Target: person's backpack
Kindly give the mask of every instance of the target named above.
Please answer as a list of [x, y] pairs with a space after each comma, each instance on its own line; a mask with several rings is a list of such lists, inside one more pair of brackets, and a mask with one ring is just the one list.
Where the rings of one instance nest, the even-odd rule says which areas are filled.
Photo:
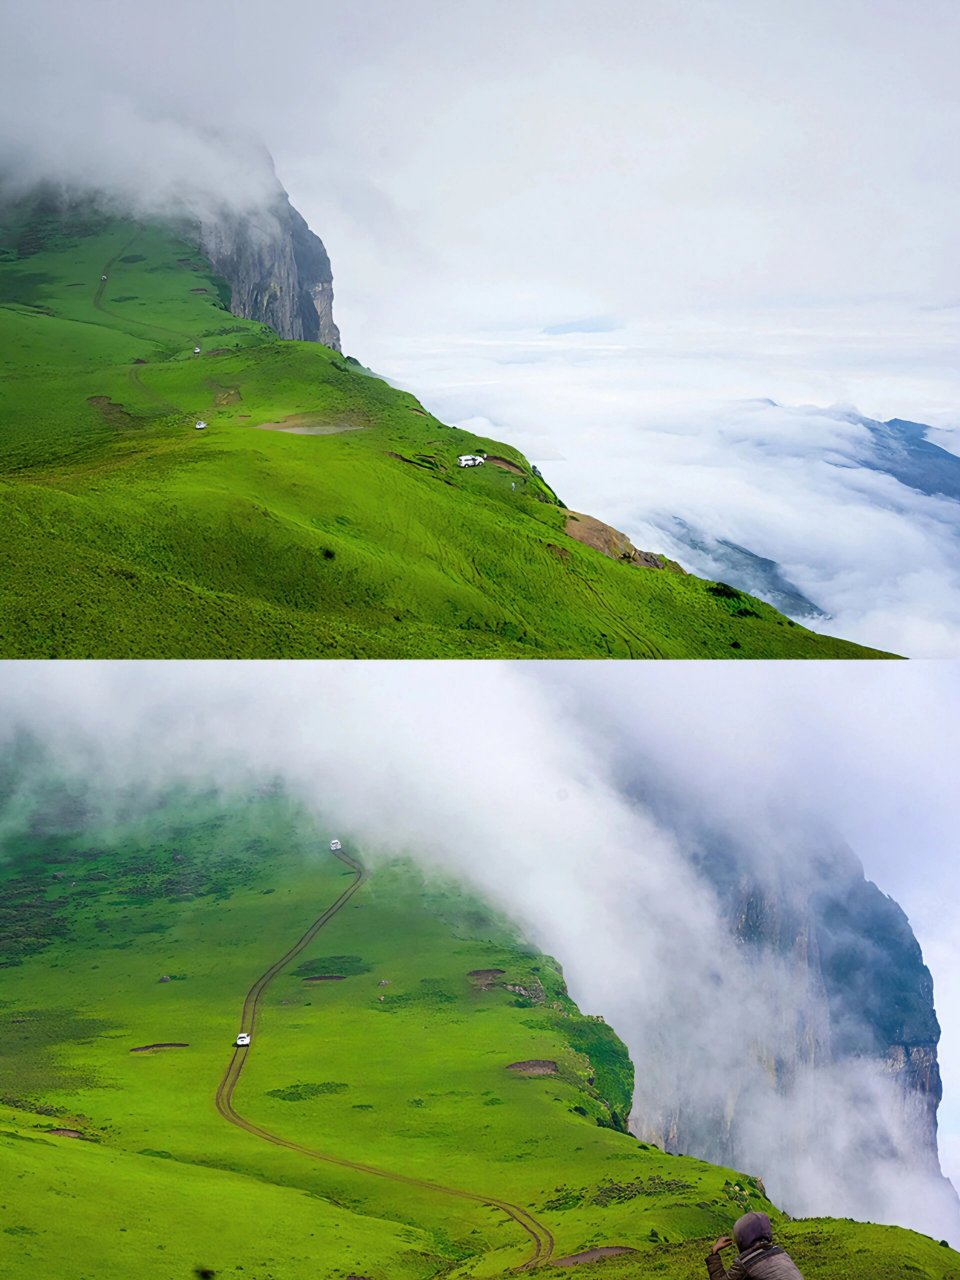
[[748, 1274], [752, 1273], [757, 1266], [766, 1259], [778, 1255], [783, 1255], [786, 1251], [777, 1246], [773, 1246], [763, 1250], [747, 1261], [741, 1256], [740, 1261], [741, 1265]]

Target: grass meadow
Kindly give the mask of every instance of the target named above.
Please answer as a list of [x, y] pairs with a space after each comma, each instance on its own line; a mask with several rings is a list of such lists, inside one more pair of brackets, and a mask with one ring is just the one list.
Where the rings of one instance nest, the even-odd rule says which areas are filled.
[[[0, 656], [29, 658], [478, 657], [752, 658], [886, 656], [803, 628], [764, 603], [685, 574], [618, 562], [565, 534], [567, 513], [537, 471], [513, 448], [439, 423], [408, 393], [395, 389], [349, 358], [317, 344], [282, 341], [267, 327], [229, 314], [229, 289], [174, 232], [81, 209], [66, 222], [50, 208], [22, 206], [0, 217], [0, 509], [4, 532], [0, 579]], [[463, 471], [456, 457], [479, 449], [502, 461]]]
[[[37, 808], [5, 823], [0, 862], [0, 1230], [5, 1276], [15, 1280], [77, 1280], [114, 1273], [159, 1280], [206, 1272], [262, 1280], [360, 1276], [378, 1280], [508, 1276], [530, 1256], [529, 1242], [504, 1214], [491, 1207], [275, 1147], [224, 1122], [213, 1095], [231, 1055], [245, 991], [349, 883], [351, 874], [326, 848], [333, 832], [282, 795], [224, 796], [177, 793], [104, 816], [54, 785]], [[624, 1132], [634, 1070], [614, 1029], [576, 1009], [557, 964], [463, 888], [366, 849], [369, 878], [312, 943], [268, 988], [234, 1104], [251, 1122], [316, 1152], [512, 1203], [532, 1213], [555, 1237], [554, 1259], [596, 1247], [625, 1246], [637, 1252], [576, 1267], [578, 1277], [696, 1275], [707, 1244], [749, 1206], [766, 1208], [779, 1223], [809, 1277], [866, 1280], [878, 1271], [943, 1280], [960, 1278], [959, 1255], [912, 1232], [840, 1222], [783, 1222], [754, 1177], [648, 1147]], [[548, 1063], [550, 1074], [527, 1076], [507, 1068], [526, 1062]]]

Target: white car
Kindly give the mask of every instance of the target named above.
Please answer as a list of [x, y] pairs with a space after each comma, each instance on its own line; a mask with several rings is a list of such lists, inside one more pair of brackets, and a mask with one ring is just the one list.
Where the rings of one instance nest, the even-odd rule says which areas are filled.
[[330, 848], [332, 852], [336, 852], [341, 850], [342, 846], [340, 840], [336, 839], [332, 839], [330, 843]]
[[247, 1033], [240, 1033], [237, 1037], [235, 1043], [237, 1047], [245, 1047], [250, 1045], [251, 1041], [251, 1036]]
[[198, 345], [194, 349], [194, 353], [195, 355], [199, 355], [201, 353], [201, 349]]
[[484, 457], [477, 455], [462, 455], [458, 457], [458, 465], [463, 468], [473, 467], [483, 465], [485, 461]]
[[195, 430], [203, 430], [207, 428], [207, 423], [203, 420], [198, 420], [195, 424]]

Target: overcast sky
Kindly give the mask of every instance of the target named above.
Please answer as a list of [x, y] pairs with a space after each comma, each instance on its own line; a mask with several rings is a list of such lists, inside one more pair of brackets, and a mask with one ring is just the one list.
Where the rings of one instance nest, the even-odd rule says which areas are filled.
[[[364, 350], [367, 328], [444, 331], [459, 325], [537, 326], [591, 316], [628, 322], [666, 311], [771, 305], [795, 316], [798, 308], [897, 301], [906, 308], [960, 306], [960, 257], [955, 230], [960, 212], [960, 163], [955, 144], [960, 94], [955, 69], [960, 13], [951, 0], [772, 0], [577, 0], [465, 0], [446, 6], [431, 0], [360, 0], [348, 6], [313, 0], [278, 0], [267, 13], [251, 0], [170, 0], [158, 7], [103, 0], [79, 6], [67, 0], [15, 1], [4, 6], [3, 95], [22, 147], [92, 156], [105, 142], [121, 158], [139, 120], [167, 118], [260, 134], [275, 155], [282, 178], [332, 252], [349, 346]], [[176, 163], [172, 137], [150, 157], [154, 167]], [[107, 110], [127, 107], [107, 128]]]
[[[827, 613], [832, 632], [912, 656], [960, 656], [959, 511], [917, 501], [911, 491], [863, 486], [854, 435], [841, 463], [815, 456], [798, 404], [855, 406], [869, 415], [932, 422], [944, 447], [960, 453], [960, 80], [960, 8], [950, 0], [537, 0], [278, 1], [267, 11], [250, 0], [168, 0], [161, 6], [135, 6], [123, 0], [11, 0], [0, 18], [0, 163], [119, 188], [160, 203], [204, 183], [242, 205], [263, 195], [263, 173], [201, 132], [264, 140], [293, 199], [331, 251], [344, 349], [417, 393], [443, 420], [470, 423], [517, 444], [542, 466], [568, 504], [619, 525], [642, 546], [676, 555], [657, 518], [666, 511], [782, 563], [797, 586]], [[740, 402], [765, 397], [783, 404], [786, 413], [751, 419], [744, 448]]]

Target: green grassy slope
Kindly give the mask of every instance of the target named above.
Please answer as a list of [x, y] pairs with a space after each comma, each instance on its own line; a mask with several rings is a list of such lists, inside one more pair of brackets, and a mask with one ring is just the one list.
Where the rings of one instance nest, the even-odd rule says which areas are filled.
[[[239, 800], [171, 798], [144, 819], [44, 823], [32, 815], [6, 823], [0, 859], [0, 1186], [0, 1231], [6, 1241], [4, 1276], [73, 1280], [116, 1273], [167, 1280], [202, 1268], [255, 1280], [363, 1276], [373, 1280], [507, 1275], [529, 1256], [528, 1242], [504, 1214], [483, 1205], [341, 1168], [268, 1144], [225, 1123], [213, 1106], [217, 1084], [231, 1055], [244, 992], [351, 879], [302, 812], [280, 796]], [[688, 1275], [710, 1240], [747, 1206], [765, 1207], [779, 1221], [754, 1179], [642, 1145], [618, 1129], [632, 1091], [632, 1067], [612, 1029], [579, 1013], [566, 994], [558, 967], [462, 890], [396, 862], [381, 864], [311, 945], [268, 989], [235, 1103], [256, 1124], [314, 1150], [516, 1204], [531, 1212], [555, 1236], [555, 1258], [593, 1246], [625, 1245], [642, 1255], [577, 1268], [577, 1275]], [[880, 1245], [914, 1275], [939, 1280], [960, 1275], [958, 1255], [912, 1233], [843, 1223], [784, 1223], [809, 1276], [872, 1278]], [[506, 1070], [511, 1063], [554, 1061], [558, 1074], [529, 1078]], [[837, 1249], [851, 1257], [848, 1270], [836, 1269]], [[186, 1047], [130, 1052], [160, 1042]], [[83, 809], [64, 800], [60, 813]]]
[[[806, 631], [768, 606], [736, 592], [718, 594], [702, 579], [615, 562], [565, 535], [565, 512], [524, 457], [509, 447], [442, 425], [412, 398], [320, 345], [281, 341], [265, 326], [234, 318], [225, 308], [226, 289], [197, 254], [168, 231], [84, 211], [66, 229], [52, 213], [19, 213], [0, 232], [0, 606], [0, 657], [871, 657], [874, 651]], [[455, 458], [479, 448], [508, 461], [520, 474], [492, 464], [462, 471]], [[256, 429], [266, 423], [306, 426], [312, 435]]]

